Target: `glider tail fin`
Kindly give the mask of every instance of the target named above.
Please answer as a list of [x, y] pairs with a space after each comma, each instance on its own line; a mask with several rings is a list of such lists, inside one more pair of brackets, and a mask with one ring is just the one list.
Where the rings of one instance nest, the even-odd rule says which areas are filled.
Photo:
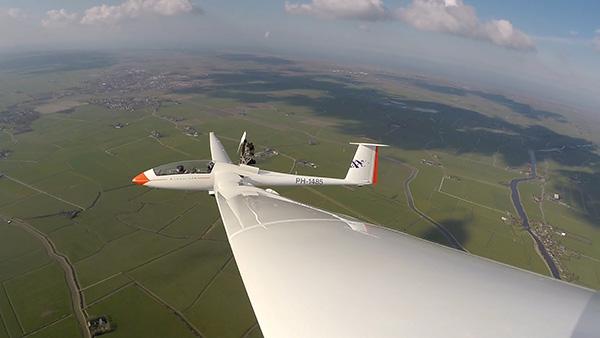
[[231, 161], [225, 149], [219, 140], [214, 133], [215, 132], [210, 132], [209, 135], [211, 157], [214, 162], [218, 162], [231, 163]]
[[366, 185], [371, 184], [375, 185], [377, 183], [378, 167], [378, 162], [379, 148], [387, 146], [387, 145], [367, 143], [350, 143], [353, 144], [358, 145], [355, 155], [350, 164], [350, 167], [345, 178], [348, 183], [354, 185]]

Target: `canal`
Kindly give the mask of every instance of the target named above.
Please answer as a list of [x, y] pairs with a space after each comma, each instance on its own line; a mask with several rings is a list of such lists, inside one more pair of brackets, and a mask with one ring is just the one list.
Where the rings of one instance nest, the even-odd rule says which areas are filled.
[[531, 169], [530, 176], [523, 178], [517, 178], [510, 181], [511, 198], [515, 208], [522, 222], [523, 229], [526, 230], [533, 239], [539, 251], [550, 270], [553, 277], [560, 280], [560, 274], [556, 263], [553, 258], [549, 253], [547, 249], [539, 238], [532, 230], [526, 213], [521, 202], [520, 195], [518, 189], [518, 184], [527, 181], [537, 179], [536, 163], [535, 152], [531, 150], [529, 152]]

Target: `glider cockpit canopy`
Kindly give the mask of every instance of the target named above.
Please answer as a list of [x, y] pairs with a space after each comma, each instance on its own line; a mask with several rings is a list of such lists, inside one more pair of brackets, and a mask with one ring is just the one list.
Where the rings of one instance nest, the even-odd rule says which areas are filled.
[[158, 176], [172, 175], [183, 174], [206, 174], [210, 173], [214, 164], [211, 160], [191, 160], [189, 161], [182, 161], [174, 162], [166, 164], [153, 168], [154, 173]]

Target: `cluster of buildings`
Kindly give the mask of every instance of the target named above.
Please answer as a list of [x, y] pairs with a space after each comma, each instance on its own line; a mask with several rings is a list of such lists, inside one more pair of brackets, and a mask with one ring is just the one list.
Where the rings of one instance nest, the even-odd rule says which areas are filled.
[[200, 134], [194, 127], [190, 126], [186, 126], [182, 128], [185, 135], [193, 137], [198, 137]]
[[421, 163], [425, 165], [432, 166], [436, 166], [441, 167], [442, 165], [441, 163], [436, 161], [425, 159], [421, 159]]
[[0, 149], [0, 160], [7, 159], [11, 153], [13, 151], [6, 149]]
[[0, 129], [7, 128], [11, 129], [14, 134], [24, 133], [32, 130], [30, 126], [33, 121], [40, 117], [40, 113], [30, 109], [20, 109], [15, 107], [11, 107], [6, 110], [1, 112], [0, 113]]
[[169, 72], [162, 72], [158, 73], [135, 67], [133, 68], [119, 69], [98, 80], [92, 81], [86, 83], [87, 90], [93, 93], [113, 92], [122, 92], [120, 93], [147, 91], [153, 90], [168, 91], [191, 88], [200, 85], [203, 81], [203, 77], [199, 76], [193, 77], [189, 75]]
[[88, 103], [102, 106], [109, 110], [118, 111], [124, 111], [133, 112], [139, 109], [147, 108], [158, 109], [162, 101], [157, 98], [153, 97], [109, 97], [105, 98], [91, 98]]
[[359, 78], [360, 77], [364, 77], [369, 75], [369, 73], [361, 71], [356, 71], [341, 69], [333, 69], [332, 72], [333, 73]]
[[127, 126], [129, 124], [124, 124], [122, 123], [119, 122], [111, 124], [111, 128], [112, 127], [116, 129], [121, 129]]
[[264, 150], [259, 152], [255, 154], [255, 156], [258, 160], [258, 158], [264, 159], [276, 156], [279, 154], [277, 150], [270, 148], [265, 148]]
[[185, 118], [176, 116], [168, 116], [164, 115], [160, 117], [168, 121], [175, 123], [177, 123], [185, 120]]
[[101, 335], [110, 332], [114, 330], [114, 328], [111, 324], [109, 318], [106, 316], [97, 316], [99, 317], [91, 318], [88, 322], [88, 328], [92, 336], [93, 337]]
[[319, 167], [316, 164], [310, 161], [304, 160], [297, 160], [296, 163], [307, 167], [315, 168]]
[[579, 253], [573, 250], [568, 248], [561, 243], [559, 239], [568, 235], [565, 231], [555, 229], [551, 224], [533, 223], [531, 229], [542, 242], [544, 246], [552, 257], [557, 267], [562, 278], [568, 281], [572, 281], [577, 279], [577, 276], [573, 273], [567, 270], [561, 263], [561, 259], [577, 258], [581, 257]]

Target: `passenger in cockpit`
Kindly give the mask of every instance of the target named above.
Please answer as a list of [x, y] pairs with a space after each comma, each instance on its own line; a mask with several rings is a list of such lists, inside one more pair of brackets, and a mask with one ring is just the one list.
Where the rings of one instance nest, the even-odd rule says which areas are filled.
[[178, 165], [177, 167], [176, 165], [177, 174], [181, 174], [185, 173], [185, 169], [183, 165]]
[[214, 166], [214, 161], [213, 163], [212, 161], [208, 163], [207, 172], [207, 173], [211, 173], [212, 170]]

